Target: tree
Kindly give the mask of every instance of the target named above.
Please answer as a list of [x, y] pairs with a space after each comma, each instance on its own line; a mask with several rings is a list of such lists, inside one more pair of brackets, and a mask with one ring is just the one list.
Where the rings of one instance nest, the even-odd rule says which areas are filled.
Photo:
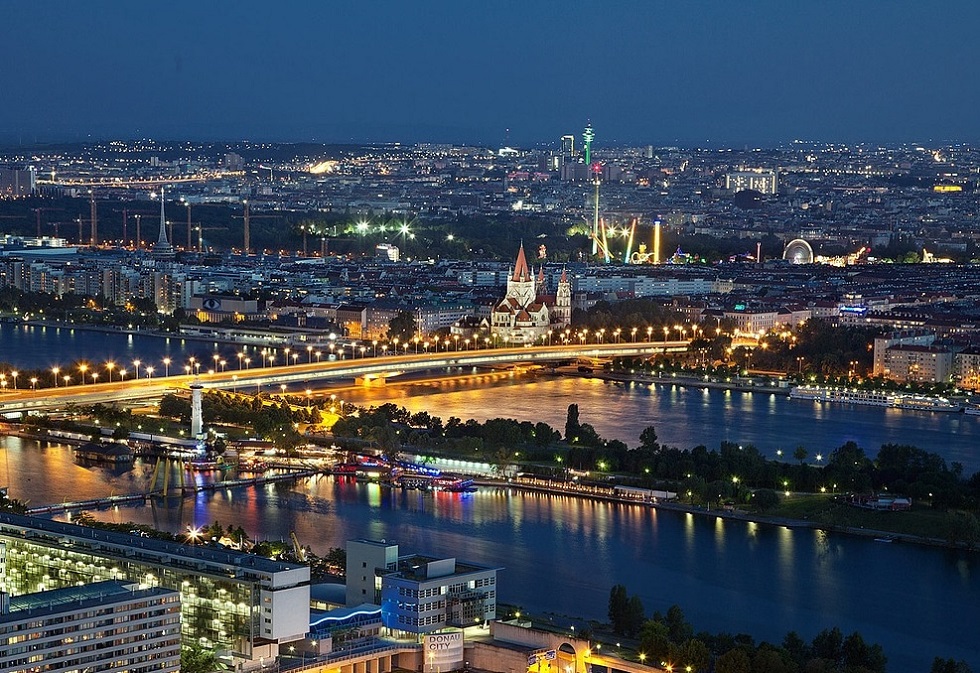
[[715, 669], [716, 673], [751, 673], [752, 669], [750, 660], [746, 652], [739, 648], [733, 648], [718, 657], [715, 664]]
[[654, 425], [649, 425], [639, 434], [640, 448], [655, 451], [659, 450], [660, 446], [658, 442], [658, 437]]
[[971, 669], [965, 661], [956, 661], [952, 658], [944, 659], [940, 657], [936, 657], [933, 661], [930, 673], [972, 673]]
[[802, 465], [808, 456], [808, 452], [806, 448], [802, 445], [798, 445], [794, 450], [793, 457]]
[[212, 673], [217, 667], [217, 660], [216, 655], [212, 652], [195, 645], [196, 646], [183, 646], [181, 649], [181, 658], [180, 669], [181, 673]]
[[608, 610], [608, 617], [615, 633], [621, 635], [625, 635], [626, 629], [628, 606], [629, 601], [625, 585], [617, 584], [610, 591]]
[[640, 631], [646, 618], [645, 613], [641, 599], [636, 595], [632, 595], [627, 603], [625, 633], [631, 637], [635, 637]]
[[753, 494], [752, 501], [760, 511], [766, 511], [775, 508], [779, 503], [779, 496], [773, 489], [758, 489]]
[[812, 642], [812, 653], [814, 657], [829, 660], [835, 662], [839, 661], [843, 655], [843, 634], [837, 626], [831, 629], [826, 629], [815, 636]]
[[571, 443], [581, 430], [581, 427], [579, 419], [579, 408], [577, 404], [570, 404], [568, 408], [565, 426], [565, 441]]
[[696, 639], [688, 639], [681, 647], [678, 653], [678, 658], [677, 663], [682, 664], [686, 670], [697, 671], [707, 671], [710, 663], [710, 652], [707, 646], [702, 640]]
[[671, 606], [668, 610], [664, 621], [668, 628], [670, 640], [675, 643], [682, 643], [690, 639], [693, 634], [693, 628], [686, 620], [682, 610], [677, 604]]
[[669, 636], [669, 630], [664, 622], [653, 619], [645, 621], [640, 631], [639, 642], [639, 650], [645, 653], [654, 662], [664, 661], [669, 656], [670, 652], [671, 644]]
[[394, 318], [389, 321], [388, 328], [388, 340], [397, 338], [403, 342], [407, 342], [415, 336], [416, 332], [416, 324], [415, 317], [410, 311], [399, 311]]

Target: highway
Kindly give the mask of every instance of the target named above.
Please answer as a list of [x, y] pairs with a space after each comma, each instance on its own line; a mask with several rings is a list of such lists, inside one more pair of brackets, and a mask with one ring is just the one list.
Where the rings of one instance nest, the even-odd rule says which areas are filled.
[[550, 361], [579, 359], [592, 360], [622, 356], [648, 356], [668, 350], [672, 352], [685, 351], [688, 345], [686, 340], [648, 342], [555, 345], [469, 350], [457, 350], [357, 358], [247, 369], [236, 369], [197, 375], [178, 375], [83, 384], [33, 390], [9, 390], [0, 395], [0, 414], [61, 409], [69, 404], [88, 405], [99, 403], [128, 402], [157, 398], [165, 394], [187, 388], [196, 381], [208, 389], [229, 389], [304, 384], [341, 379], [355, 379], [366, 383], [406, 373], [455, 367], [461, 368], [545, 363]]

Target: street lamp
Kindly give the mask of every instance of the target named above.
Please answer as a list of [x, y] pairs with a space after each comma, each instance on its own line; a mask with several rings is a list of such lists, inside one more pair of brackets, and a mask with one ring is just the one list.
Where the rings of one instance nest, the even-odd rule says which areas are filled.
[[52, 370], [54, 382], [54, 387], [57, 387], [58, 383], [58, 376], [60, 371], [60, 367], [53, 367]]
[[134, 360], [133, 363], [135, 370], [135, 374], [134, 379], [138, 381], [139, 368], [141, 364], [141, 360]]
[[88, 369], [88, 365], [84, 364], [79, 365], [79, 366], [81, 382], [84, 386], [85, 380], [85, 375]]
[[308, 363], [312, 365], [313, 351], [313, 347], [309, 344], [306, 348], [306, 349], [308, 353]]
[[32, 392], [36, 390], [38, 381], [38, 377], [32, 377], [31, 376], [30, 381], [32, 388]]
[[163, 360], [165, 367], [165, 376], [169, 378], [169, 367], [171, 363], [171, 358], [167, 357], [163, 358]]
[[112, 380], [112, 371], [115, 367], [116, 366], [114, 362], [107, 362], [105, 366], [108, 372], [109, 380], [110, 384]]
[[145, 368], [146, 376], [146, 378], [151, 379], [155, 369], [153, 366], [149, 366]]

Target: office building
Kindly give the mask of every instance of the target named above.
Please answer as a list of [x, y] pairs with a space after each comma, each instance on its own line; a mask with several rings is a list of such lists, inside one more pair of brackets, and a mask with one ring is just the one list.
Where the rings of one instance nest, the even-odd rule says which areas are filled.
[[421, 555], [398, 556], [398, 546], [384, 541], [356, 540], [347, 543], [347, 607], [365, 603], [381, 604], [382, 624], [393, 631], [417, 634], [426, 634], [450, 628], [462, 628], [496, 619], [496, 576], [499, 569], [459, 561], [455, 558], [438, 558]]
[[0, 593], [0, 671], [45, 671], [49, 673], [95, 671], [136, 673], [177, 672], [180, 668], [181, 631], [180, 622], [180, 594], [176, 591], [160, 588], [144, 588], [116, 581], [104, 581], [86, 585], [11, 597]]

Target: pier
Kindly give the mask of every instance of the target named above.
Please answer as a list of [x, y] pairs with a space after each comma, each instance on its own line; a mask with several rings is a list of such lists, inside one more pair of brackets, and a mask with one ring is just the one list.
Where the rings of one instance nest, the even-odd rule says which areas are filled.
[[[166, 497], [162, 488], [144, 493], [120, 495], [77, 501], [68, 501], [30, 508], [25, 513], [30, 516], [51, 515], [90, 509], [104, 509], [121, 505], [141, 504], [155, 497]], [[173, 495], [184, 497], [202, 492], [230, 488], [237, 488], [279, 482], [291, 481], [320, 474], [318, 470], [303, 470], [294, 472], [222, 481], [205, 484], [185, 486], [175, 489]]]

